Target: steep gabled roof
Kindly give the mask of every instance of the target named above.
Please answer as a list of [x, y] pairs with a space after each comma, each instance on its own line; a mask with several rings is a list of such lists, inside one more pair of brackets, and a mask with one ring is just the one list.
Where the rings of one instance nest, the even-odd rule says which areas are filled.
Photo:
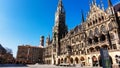
[[119, 3], [114, 6], [115, 12], [119, 11], [120, 13], [120, 3]]

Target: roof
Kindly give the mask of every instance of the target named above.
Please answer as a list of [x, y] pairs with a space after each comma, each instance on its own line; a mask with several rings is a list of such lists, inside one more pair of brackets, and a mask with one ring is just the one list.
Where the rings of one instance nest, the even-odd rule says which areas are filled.
[[0, 50], [2, 51], [6, 51], [6, 50], [0, 43]]
[[120, 11], [120, 3], [119, 3], [115, 5], [114, 6], [115, 12]]

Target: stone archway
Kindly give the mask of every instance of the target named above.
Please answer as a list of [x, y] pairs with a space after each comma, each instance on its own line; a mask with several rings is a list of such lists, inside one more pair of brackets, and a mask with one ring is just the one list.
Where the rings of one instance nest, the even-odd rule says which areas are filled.
[[58, 64], [60, 64], [60, 57], [58, 60]]
[[79, 62], [79, 60], [77, 56], [75, 59], [75, 63], [78, 64]]
[[71, 64], [73, 64], [73, 58], [70, 58]]
[[104, 34], [101, 34], [100, 37], [100, 41], [102, 42], [106, 40], [106, 38]]
[[100, 51], [100, 46], [97, 46], [95, 47], [96, 51]]
[[61, 63], [63, 63], [63, 58], [61, 58]]
[[95, 52], [95, 49], [92, 47], [89, 48], [90, 52]]
[[92, 59], [93, 66], [98, 66], [98, 61], [96, 56], [93, 56]]

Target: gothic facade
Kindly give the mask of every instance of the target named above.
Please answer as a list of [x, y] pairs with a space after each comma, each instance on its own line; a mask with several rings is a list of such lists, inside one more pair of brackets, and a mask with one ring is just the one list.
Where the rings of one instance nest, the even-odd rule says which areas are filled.
[[[44, 59], [46, 64], [58, 64], [65, 63], [78, 64], [82, 64], [86, 66], [92, 66], [98, 63], [99, 66], [99, 64], [101, 59], [100, 56], [100, 48], [103, 48], [108, 50], [111, 60], [113, 65], [117, 64], [115, 56], [118, 55], [120, 55], [120, 4], [113, 6], [110, 0], [108, 0], [108, 8], [106, 9], [104, 9], [104, 5], [102, 3], [99, 7], [96, 3], [95, 0], [93, 0], [93, 2], [94, 3], [90, 4], [90, 10], [87, 15], [86, 20], [84, 20], [84, 16], [81, 12], [82, 20], [81, 24], [77, 26], [73, 29], [69, 31], [68, 31], [67, 27], [65, 23], [65, 12], [64, 7], [62, 3], [62, 0], [59, 0], [59, 1], [56, 13], [55, 14], [55, 24], [53, 28], [53, 36], [51, 40], [49, 36], [46, 40], [45, 54], [44, 52], [45, 59]], [[102, 2], [102, 0], [100, 1]]]

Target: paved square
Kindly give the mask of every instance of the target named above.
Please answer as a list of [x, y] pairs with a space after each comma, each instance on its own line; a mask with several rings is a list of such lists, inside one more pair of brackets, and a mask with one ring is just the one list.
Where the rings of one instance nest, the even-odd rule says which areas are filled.
[[28, 65], [24, 66], [16, 65], [2, 65], [0, 68], [103, 68], [101, 67], [82, 67], [78, 66], [72, 67], [58, 66], [52, 65], [42, 65], [37, 64], [33, 65]]

